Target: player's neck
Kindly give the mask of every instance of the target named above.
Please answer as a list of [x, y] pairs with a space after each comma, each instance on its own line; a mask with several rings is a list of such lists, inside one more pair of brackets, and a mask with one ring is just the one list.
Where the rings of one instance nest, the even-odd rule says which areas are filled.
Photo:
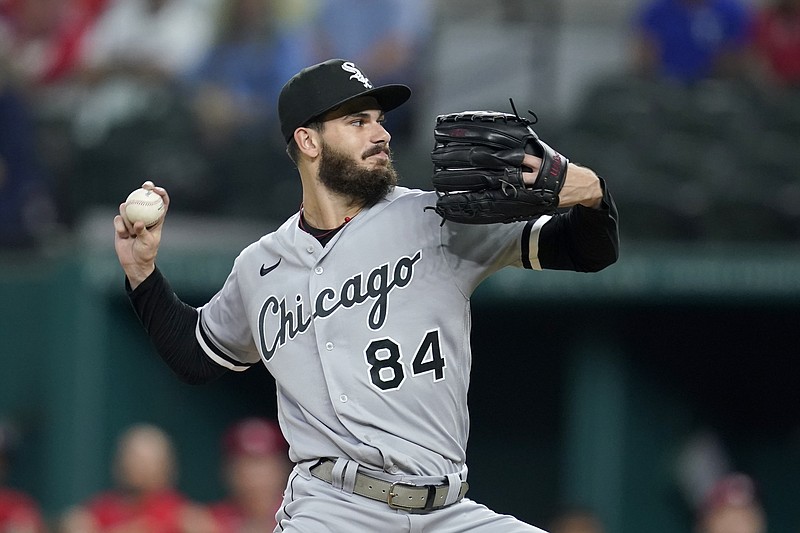
[[362, 203], [357, 203], [350, 199], [327, 191], [320, 191], [316, 194], [303, 194], [302, 212], [306, 221], [309, 225], [322, 230], [337, 228], [360, 212], [363, 207]]

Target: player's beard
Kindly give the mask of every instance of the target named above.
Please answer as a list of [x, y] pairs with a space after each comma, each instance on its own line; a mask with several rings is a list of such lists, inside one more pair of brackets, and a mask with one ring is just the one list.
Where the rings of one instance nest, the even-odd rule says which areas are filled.
[[331, 191], [351, 198], [353, 202], [365, 206], [372, 206], [386, 196], [397, 184], [398, 176], [390, 160], [383, 166], [372, 169], [363, 167], [363, 162], [369, 157], [383, 151], [391, 156], [388, 146], [377, 145], [363, 154], [360, 161], [324, 143], [322, 149], [319, 171], [319, 180]]

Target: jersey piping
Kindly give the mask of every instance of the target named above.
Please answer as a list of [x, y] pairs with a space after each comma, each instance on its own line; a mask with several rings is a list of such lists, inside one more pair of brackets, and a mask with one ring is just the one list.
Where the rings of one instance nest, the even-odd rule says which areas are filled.
[[230, 356], [214, 343], [202, 323], [201, 314], [202, 316], [202, 308], [200, 310], [195, 331], [196, 337], [205, 354], [213, 361], [219, 365], [230, 370], [241, 372], [247, 370], [256, 363], [243, 363]]
[[550, 215], [544, 215], [536, 219], [532, 220], [527, 223], [523, 231], [521, 247], [521, 259], [525, 269], [542, 270], [538, 255], [538, 246], [539, 234], [542, 226], [552, 218]]

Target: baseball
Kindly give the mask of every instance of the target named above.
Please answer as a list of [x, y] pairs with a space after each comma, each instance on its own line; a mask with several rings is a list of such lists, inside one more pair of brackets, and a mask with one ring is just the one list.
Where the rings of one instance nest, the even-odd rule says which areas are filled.
[[151, 190], [140, 188], [133, 191], [127, 198], [125, 204], [125, 211], [128, 221], [132, 224], [139, 221], [143, 222], [148, 229], [153, 226], [160, 220], [164, 213], [164, 204], [162, 198], [158, 194]]

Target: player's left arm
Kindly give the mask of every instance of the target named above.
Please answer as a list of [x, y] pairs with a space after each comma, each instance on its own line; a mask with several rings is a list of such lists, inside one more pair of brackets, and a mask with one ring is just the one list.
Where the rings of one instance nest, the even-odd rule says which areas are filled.
[[[539, 229], [536, 250], [539, 267], [543, 269], [570, 270], [581, 272], [595, 272], [603, 269], [617, 261], [619, 254], [618, 212], [604, 180], [590, 169], [570, 162], [563, 185], [559, 195], [559, 208], [570, 208], [566, 211], [554, 215]], [[524, 174], [525, 180], [534, 179], [541, 159], [527, 154], [523, 163], [534, 171], [531, 175]]]
[[[600, 208], [604, 197], [603, 185], [594, 170], [569, 162], [563, 185], [559, 193], [558, 208], [571, 207], [575, 205], [581, 205], [592, 208]], [[531, 172], [523, 172], [523, 181], [529, 186], [533, 186], [537, 179], [537, 174], [542, 163], [540, 158], [526, 153], [523, 159], [523, 165], [531, 169]]]

